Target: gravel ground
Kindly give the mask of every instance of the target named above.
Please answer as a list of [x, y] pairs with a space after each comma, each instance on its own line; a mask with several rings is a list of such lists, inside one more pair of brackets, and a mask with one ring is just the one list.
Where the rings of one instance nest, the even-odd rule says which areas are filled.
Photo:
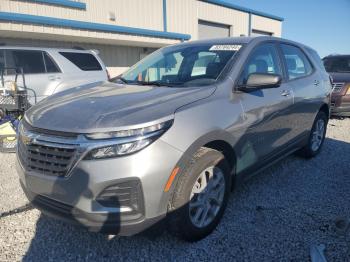
[[232, 194], [223, 220], [214, 233], [202, 241], [191, 244], [179, 241], [161, 230], [157, 230], [159, 234], [144, 234], [132, 237], [110, 237], [100, 234], [90, 233], [84, 230], [44, 217], [36, 210], [16, 210], [10, 216], [7, 212], [27, 203], [19, 187], [14, 167], [15, 155], [0, 155], [0, 212], [5, 212], [6, 216], [0, 219], [0, 261], [22, 260], [27, 261], [46, 261], [59, 260], [64, 261], [131, 260], [176, 260], [180, 261], [201, 260], [262, 261], [309, 261], [309, 252], [311, 244], [324, 244], [326, 248], [325, 255], [329, 261], [350, 261], [350, 230], [339, 231], [335, 225], [338, 219], [350, 219], [350, 119], [342, 120], [330, 120], [326, 141], [322, 153], [317, 157], [308, 161], [292, 156], [277, 164], [250, 180], [241, 188]]

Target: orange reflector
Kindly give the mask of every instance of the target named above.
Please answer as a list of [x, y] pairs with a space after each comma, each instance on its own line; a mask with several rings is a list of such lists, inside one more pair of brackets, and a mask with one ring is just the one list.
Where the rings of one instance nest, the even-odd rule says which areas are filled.
[[179, 170], [179, 167], [175, 167], [177, 168], [174, 168], [170, 176], [164, 189], [164, 192], [168, 192], [170, 189], [175, 178], [175, 177], [177, 174]]

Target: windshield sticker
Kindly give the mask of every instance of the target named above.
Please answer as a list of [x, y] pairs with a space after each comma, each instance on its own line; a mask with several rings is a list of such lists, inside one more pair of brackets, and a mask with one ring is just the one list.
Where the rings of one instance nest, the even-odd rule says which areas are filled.
[[242, 46], [243, 45], [213, 45], [210, 49], [210, 51], [239, 51]]

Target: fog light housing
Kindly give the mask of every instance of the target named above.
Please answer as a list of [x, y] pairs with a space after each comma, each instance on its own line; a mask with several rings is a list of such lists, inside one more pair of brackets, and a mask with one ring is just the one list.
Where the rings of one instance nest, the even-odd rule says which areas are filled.
[[132, 180], [118, 183], [114, 185], [108, 187], [103, 190], [98, 196], [96, 200], [99, 204], [105, 207], [112, 208], [119, 208], [121, 213], [124, 213], [130, 215], [138, 216], [142, 216], [144, 213], [143, 195], [142, 190], [141, 183], [137, 178]]

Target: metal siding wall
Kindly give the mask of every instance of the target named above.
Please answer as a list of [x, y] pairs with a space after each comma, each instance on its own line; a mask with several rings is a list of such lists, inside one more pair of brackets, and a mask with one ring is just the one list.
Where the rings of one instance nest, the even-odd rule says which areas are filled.
[[244, 12], [239, 11], [224, 7], [211, 4], [205, 2], [197, 1], [198, 9], [198, 19], [213, 22], [229, 25], [231, 26], [231, 36], [239, 36], [242, 34], [247, 35], [249, 23], [249, 14]]
[[[10, 0], [0, 0], [0, 11], [61, 18], [82, 21], [133, 27], [140, 28], [151, 29], [161, 31], [163, 30], [163, 17], [162, 0], [84, 0], [87, 6], [87, 10], [82, 10], [38, 3]], [[124, 34], [105, 32], [99, 32], [51, 26], [23, 24], [0, 21], [0, 30], [2, 30], [2, 36], [7, 37], [11, 37], [16, 31], [19, 37], [23, 37], [22, 32], [40, 34], [39, 38], [47, 39], [56, 36], [57, 40], [68, 41], [73, 36], [79, 38], [84, 38], [94, 43], [101, 41], [103, 39], [109, 43], [114, 43], [124, 45], [156, 47], [177, 43], [179, 40]], [[116, 21], [110, 21], [108, 17], [110, 11], [115, 12], [116, 16]]]
[[[86, 4], [86, 10], [77, 9], [40, 3], [10, 0], [0, 0], [0, 11], [20, 13], [69, 19], [90, 22], [102, 23], [107, 24], [151, 29], [163, 31], [162, 0], [83, 0]], [[109, 12], [114, 12], [116, 16], [116, 21], [109, 20]]]
[[252, 29], [273, 33], [273, 36], [277, 37], [281, 37], [282, 29], [282, 22], [259, 16], [255, 15], [252, 15]]
[[[0, 0], [0, 11], [20, 13], [43, 16], [55, 17], [67, 19], [116, 25], [151, 29], [163, 31], [163, 0], [83, 0], [86, 4], [86, 10], [76, 9], [39, 3], [11, 0]], [[198, 19], [202, 20], [231, 25], [231, 36], [247, 35], [249, 24], [249, 14], [244, 12], [196, 0], [167, 0], [167, 23], [169, 32], [178, 32], [192, 35], [191, 41], [198, 39]], [[133, 45], [138, 45], [158, 47], [179, 42], [175, 40], [157, 38], [104, 32], [97, 32], [86, 30], [81, 30], [48, 26], [0, 22], [0, 30], [23, 32], [29, 32], [59, 36], [60, 39], [71, 36], [87, 38], [94, 42], [98, 39], [114, 40], [117, 43], [127, 45], [134, 43]], [[252, 28], [259, 30], [273, 32], [275, 36], [281, 36], [281, 22], [267, 18], [254, 15], [252, 17]], [[116, 16], [116, 21], [110, 21], [108, 17], [109, 12], [114, 12]]]
[[167, 26], [169, 32], [179, 32], [192, 35], [191, 40], [197, 40], [197, 29], [198, 25], [197, 12], [197, 0], [167, 0]]

